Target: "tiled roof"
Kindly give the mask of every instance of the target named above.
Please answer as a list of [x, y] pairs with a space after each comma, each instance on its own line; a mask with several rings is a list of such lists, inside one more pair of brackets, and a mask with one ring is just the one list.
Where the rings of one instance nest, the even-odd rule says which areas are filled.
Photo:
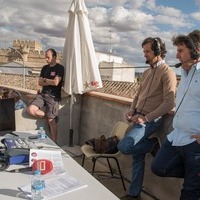
[[114, 81], [103, 81], [103, 87], [97, 90], [98, 92], [103, 93], [110, 94], [123, 97], [130, 98], [132, 99], [137, 90], [138, 90], [139, 84], [135, 82], [130, 82]]
[[[134, 95], [138, 89], [139, 84], [135, 82], [131, 82], [113, 81], [103, 81], [103, 87], [97, 90], [96, 91], [100, 93], [109, 94], [132, 99], [134, 96]], [[12, 74], [0, 74], [0, 85], [5, 85], [10, 86], [17, 87], [21, 88], [23, 80], [21, 79], [24, 78], [20, 75]], [[29, 75], [30, 76], [26, 76], [26, 89], [32, 90], [36, 90], [38, 89], [37, 82], [37, 76], [33, 76]]]

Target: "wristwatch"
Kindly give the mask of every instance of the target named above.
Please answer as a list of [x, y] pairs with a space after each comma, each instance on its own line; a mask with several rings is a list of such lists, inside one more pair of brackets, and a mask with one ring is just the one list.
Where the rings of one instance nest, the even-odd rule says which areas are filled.
[[46, 82], [46, 78], [43, 78], [43, 82]]

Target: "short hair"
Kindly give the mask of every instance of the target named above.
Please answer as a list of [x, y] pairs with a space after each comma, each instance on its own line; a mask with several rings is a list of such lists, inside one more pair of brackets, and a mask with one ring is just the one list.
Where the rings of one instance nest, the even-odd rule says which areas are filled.
[[148, 38], [144, 39], [144, 41], [143, 41], [141, 46], [143, 47], [145, 44], [149, 43], [153, 44], [152, 45], [151, 49], [153, 50], [155, 55], [160, 55], [163, 59], [166, 55], [167, 51], [165, 45], [164, 41], [163, 43], [161, 39], [162, 38], [157, 37], [153, 38], [154, 37], [146, 37]]
[[56, 49], [50, 48], [46, 50], [46, 52], [50, 51], [52, 54], [52, 56], [56, 58], [57, 56], [57, 52], [54, 50]]
[[198, 50], [200, 47], [200, 30], [193, 30], [193, 31], [188, 34], [189, 35], [179, 34], [177, 35], [172, 37], [172, 42], [174, 46], [183, 45], [184, 45], [190, 50], [191, 58], [194, 56], [195, 59], [195, 56], [199, 57], [200, 52]]
[[21, 99], [21, 95], [19, 91], [15, 90], [11, 90], [10, 93], [11, 94], [12, 94], [14, 98], [19, 99], [17, 100]]

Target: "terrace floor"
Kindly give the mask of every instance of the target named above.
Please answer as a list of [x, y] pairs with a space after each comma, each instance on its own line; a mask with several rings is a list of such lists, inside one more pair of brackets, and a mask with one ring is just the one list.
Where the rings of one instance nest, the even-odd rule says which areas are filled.
[[[122, 184], [120, 179], [116, 178], [110, 178], [108, 173], [107, 173], [109, 170], [109, 168], [100, 162], [97, 161], [96, 164], [95, 171], [102, 171], [104, 172], [99, 175], [95, 175], [95, 178], [98, 180], [108, 189], [120, 199], [122, 197], [126, 195], [126, 191], [124, 191]], [[79, 146], [74, 146], [76, 147], [60, 147], [64, 150], [72, 157], [81, 165], [82, 163], [82, 153]], [[141, 196], [141, 200], [159, 200], [156, 198], [151, 196], [144, 191], [142, 191]], [[90, 173], [91, 173], [92, 167], [92, 161], [88, 159], [85, 159], [85, 161], [84, 168]], [[130, 184], [126, 179], [125, 181], [126, 189], [128, 190]]]

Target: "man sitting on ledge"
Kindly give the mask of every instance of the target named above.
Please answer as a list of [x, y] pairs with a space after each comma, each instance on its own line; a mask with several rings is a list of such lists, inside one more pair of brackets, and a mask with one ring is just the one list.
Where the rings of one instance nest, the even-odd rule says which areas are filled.
[[[27, 109], [28, 113], [33, 116], [37, 117], [42, 118], [45, 116], [47, 117], [48, 123], [50, 127], [50, 130], [52, 138], [51, 139], [55, 142], [57, 142], [57, 123], [58, 119], [59, 103], [61, 99], [61, 90], [63, 81], [64, 71], [64, 67], [56, 62], [57, 54], [55, 50], [53, 49], [48, 49], [45, 54], [46, 60], [48, 64], [48, 65], [43, 66], [42, 70], [41, 71], [38, 83], [41, 87], [42, 85], [42, 90], [30, 104]], [[40, 109], [44, 106], [46, 106], [46, 111], [44, 112]]]

